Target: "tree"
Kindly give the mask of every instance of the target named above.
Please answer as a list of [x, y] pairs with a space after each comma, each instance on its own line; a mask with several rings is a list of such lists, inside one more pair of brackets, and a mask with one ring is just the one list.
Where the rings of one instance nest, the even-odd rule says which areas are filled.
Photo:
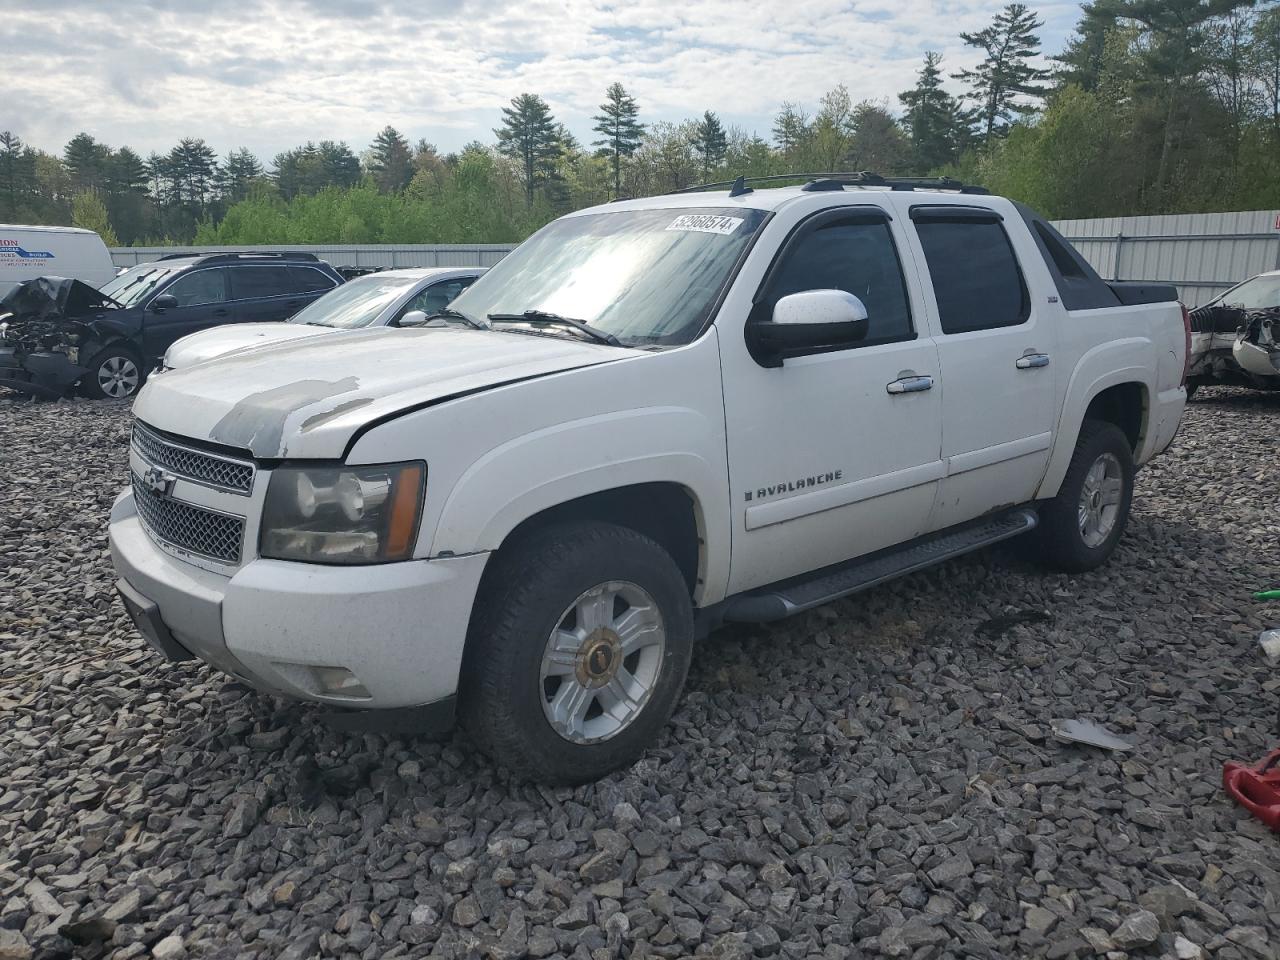
[[990, 26], [976, 33], [961, 33], [965, 45], [984, 51], [985, 57], [977, 67], [954, 74], [954, 78], [970, 84], [971, 90], [966, 96], [976, 103], [984, 141], [989, 146], [995, 136], [1006, 134], [1013, 119], [1034, 112], [1035, 108], [1019, 98], [1043, 97], [1049, 91], [1039, 84], [1050, 76], [1049, 71], [1034, 67], [1031, 62], [1040, 52], [1040, 42], [1036, 32], [1044, 23], [1022, 3], [1010, 3], [996, 16]]
[[1256, 0], [1096, 0], [1086, 14], [1107, 22], [1128, 21], [1140, 27], [1144, 43], [1142, 59], [1148, 75], [1164, 87], [1166, 103], [1160, 154], [1153, 189], [1156, 204], [1162, 202], [1169, 181], [1179, 110], [1184, 106], [1188, 83], [1200, 75], [1207, 63], [1206, 26], [1213, 19], [1254, 4]]
[[785, 102], [775, 119], [772, 131], [773, 139], [786, 161], [792, 160], [796, 151], [807, 141], [811, 131], [808, 117], [802, 107], [790, 102]]
[[854, 108], [851, 124], [852, 133], [849, 151], [844, 164], [850, 169], [875, 171], [884, 175], [902, 175], [910, 162], [911, 143], [897, 122], [884, 105], [864, 101]]
[[228, 153], [218, 172], [215, 186], [220, 199], [229, 205], [246, 199], [254, 187], [264, 179], [264, 167], [253, 153], [243, 147]]
[[905, 109], [902, 123], [911, 141], [912, 165], [917, 173], [924, 175], [956, 161], [967, 139], [968, 125], [965, 113], [958, 102], [942, 87], [941, 54], [934, 52], [927, 52], [915, 86], [898, 97]]
[[217, 169], [217, 160], [215, 152], [202, 138], [183, 138], [170, 152], [167, 158], [169, 176], [171, 180], [173, 200], [178, 204], [186, 203], [200, 210], [204, 208], [213, 186]]
[[394, 193], [401, 191], [407, 186], [413, 175], [413, 157], [408, 140], [395, 128], [388, 124], [375, 138], [370, 150], [369, 172], [373, 175], [378, 186], [383, 192]]
[[72, 184], [76, 190], [95, 190], [102, 185], [102, 170], [110, 150], [105, 145], [98, 143], [90, 134], [82, 132], [74, 136], [64, 148], [64, 162]]
[[843, 84], [823, 96], [801, 154], [810, 157], [819, 171], [828, 172], [837, 171], [852, 147], [854, 108], [848, 90]]
[[710, 171], [718, 167], [724, 161], [727, 151], [727, 142], [725, 129], [715, 113], [709, 110], [704, 112], [702, 119], [696, 122], [692, 144], [702, 163], [702, 182], [710, 182]]
[[622, 161], [633, 155], [639, 147], [644, 133], [644, 126], [638, 122], [638, 107], [635, 100], [620, 83], [615, 82], [606, 90], [606, 101], [599, 106], [600, 113], [593, 118], [595, 124], [593, 131], [601, 134], [601, 139], [592, 142], [593, 146], [600, 147], [609, 160], [612, 171], [615, 197], [620, 194]]
[[553, 176], [560, 151], [557, 126], [547, 103], [537, 95], [525, 93], [513, 98], [510, 106], [502, 109], [503, 125], [494, 131], [498, 139], [498, 152], [515, 160], [520, 164], [525, 187], [527, 205], [532, 206], [536, 189]]
[[7, 130], [0, 133], [0, 195], [4, 202], [4, 217], [8, 220], [16, 219], [19, 208], [34, 188], [35, 182], [34, 154], [15, 133]]
[[111, 247], [119, 246], [119, 241], [110, 223], [105, 205], [97, 191], [85, 190], [76, 194], [72, 202], [72, 222], [74, 226], [92, 230], [99, 234], [106, 246]]
[[1275, 6], [1260, 13], [1254, 25], [1249, 51], [1249, 62], [1263, 89], [1266, 106], [1272, 125], [1272, 133], [1276, 140], [1276, 144], [1280, 146], [1280, 6]]
[[315, 194], [329, 187], [350, 188], [359, 183], [362, 174], [359, 160], [346, 143], [324, 140], [317, 143], [309, 141], [304, 145], [282, 152], [274, 158], [272, 175], [282, 196], [287, 200], [298, 196]]
[[125, 146], [109, 154], [104, 165], [102, 197], [109, 219], [121, 241], [125, 243], [133, 243], [144, 234], [152, 216], [152, 211], [148, 191], [148, 172], [146, 164], [140, 156], [129, 147]]

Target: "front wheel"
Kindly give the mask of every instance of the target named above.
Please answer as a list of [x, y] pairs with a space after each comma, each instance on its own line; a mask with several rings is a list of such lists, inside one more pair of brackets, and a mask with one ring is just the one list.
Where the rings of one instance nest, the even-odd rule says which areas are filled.
[[145, 379], [143, 364], [138, 355], [129, 347], [121, 345], [111, 345], [99, 352], [85, 365], [89, 371], [81, 380], [82, 390], [86, 396], [97, 399], [126, 399], [137, 393]]
[[670, 555], [655, 542], [631, 530], [607, 524], [576, 524], [549, 528], [498, 555], [477, 600], [463, 665], [460, 706], [463, 724], [486, 753], [519, 776], [557, 785], [590, 782], [633, 762], [657, 738], [676, 705], [687, 674], [693, 643], [693, 615], [687, 582]]
[[1073, 456], [1058, 495], [1040, 508], [1041, 524], [1038, 533], [1039, 558], [1048, 566], [1067, 572], [1085, 572], [1103, 565], [1114, 551], [1126, 527], [1132, 498], [1135, 470], [1128, 439], [1118, 427], [1108, 422], [1087, 419], [1082, 427]]

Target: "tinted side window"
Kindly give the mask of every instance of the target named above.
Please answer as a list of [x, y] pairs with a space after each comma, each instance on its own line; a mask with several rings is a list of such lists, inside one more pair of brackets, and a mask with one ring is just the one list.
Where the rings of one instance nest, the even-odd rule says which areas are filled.
[[934, 287], [943, 331], [948, 334], [1019, 325], [1029, 318], [1029, 299], [1019, 266], [1003, 226], [997, 221], [965, 220], [961, 221], [925, 220], [916, 224]]
[[223, 302], [227, 300], [226, 278], [224, 269], [202, 269], [181, 276], [161, 292], [177, 297], [179, 307], [188, 307]]
[[308, 293], [318, 291], [327, 291], [335, 286], [333, 280], [318, 270], [308, 267], [288, 267], [292, 293]]
[[234, 299], [253, 299], [287, 295], [294, 292], [289, 274], [289, 268], [282, 266], [250, 266], [246, 265], [231, 269]]
[[914, 334], [904, 277], [888, 224], [882, 221], [857, 220], [827, 223], [809, 231], [790, 247], [772, 280], [766, 303], [769, 316], [778, 300], [789, 294], [818, 289], [837, 289], [851, 293], [860, 298], [868, 311], [869, 325], [867, 337], [855, 346], [860, 346], [913, 338]]

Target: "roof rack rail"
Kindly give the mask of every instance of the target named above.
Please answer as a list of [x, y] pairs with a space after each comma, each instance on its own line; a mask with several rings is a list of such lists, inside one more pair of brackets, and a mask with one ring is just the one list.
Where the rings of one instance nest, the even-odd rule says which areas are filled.
[[187, 252], [166, 254], [161, 256], [158, 260], [186, 259], [199, 258], [208, 262], [230, 262], [239, 260], [260, 258], [265, 259], [292, 260], [312, 262], [318, 262], [319, 258], [315, 254], [298, 251], [246, 251], [242, 252]]
[[988, 190], [982, 186], [967, 184], [948, 177], [885, 177], [870, 171], [851, 172], [792, 173], [755, 177], [739, 177], [735, 180], [700, 184], [673, 191], [674, 195], [729, 188], [731, 197], [750, 192], [750, 184], [782, 183], [792, 181], [807, 181], [803, 189], [812, 192], [818, 191], [841, 190], [846, 186], [886, 187], [900, 191], [924, 190], [949, 191], [975, 195], [989, 194]]

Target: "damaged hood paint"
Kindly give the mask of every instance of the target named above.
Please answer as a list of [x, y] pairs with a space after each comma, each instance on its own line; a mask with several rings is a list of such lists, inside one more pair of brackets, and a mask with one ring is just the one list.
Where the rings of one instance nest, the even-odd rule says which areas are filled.
[[634, 351], [567, 339], [478, 330], [385, 328], [257, 348], [151, 378], [138, 396], [133, 411], [146, 424], [177, 435], [250, 451], [257, 458], [335, 459], [342, 457], [352, 435], [364, 424], [465, 393], [634, 355]]
[[297, 323], [275, 322], [227, 324], [193, 334], [176, 341], [167, 351], [164, 358], [165, 367], [173, 369], [183, 369], [198, 363], [271, 344], [309, 338], [313, 336], [343, 332], [327, 327]]

